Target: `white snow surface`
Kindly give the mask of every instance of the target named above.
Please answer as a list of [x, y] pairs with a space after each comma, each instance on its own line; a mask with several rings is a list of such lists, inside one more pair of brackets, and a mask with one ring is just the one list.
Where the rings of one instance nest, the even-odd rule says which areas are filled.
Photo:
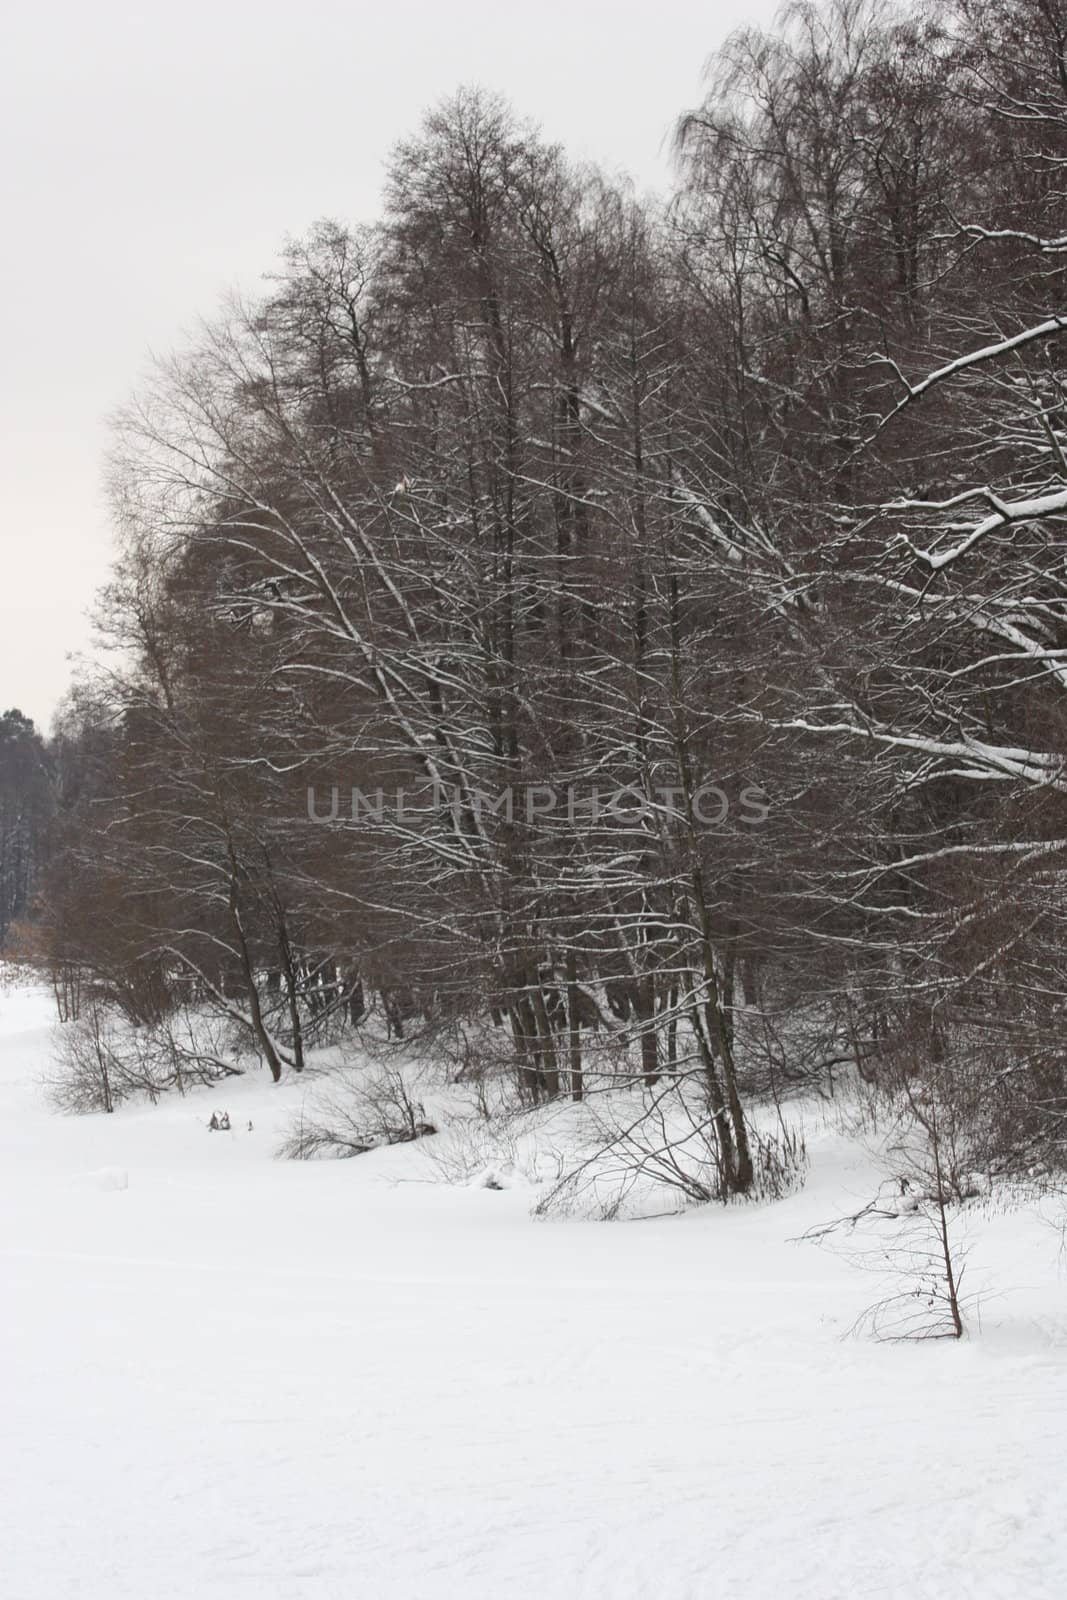
[[[1067, 1525], [1064, 1489], [1067, 1322], [1058, 1235], [1047, 1219], [995, 1211], [972, 1218], [971, 1278], [992, 1285], [976, 1329], [961, 1344], [880, 1345], [847, 1332], [877, 1286], [832, 1253], [794, 1240], [807, 1227], [868, 1200], [873, 1180], [864, 1157], [829, 1125], [806, 1127], [813, 1167], [805, 1190], [779, 1204], [705, 1209], [645, 1222], [531, 1221], [529, 1189], [436, 1183], [412, 1146], [341, 1162], [283, 1163], [272, 1156], [282, 1126], [305, 1092], [299, 1081], [274, 1087], [259, 1074], [158, 1105], [81, 1118], [54, 1115], [41, 1093], [53, 1022], [45, 993], [0, 990], [0, 1174], [2, 1229], [0, 1584], [9, 1600], [539, 1600], [970, 1600], [1039, 1600], [1067, 1595]], [[212, 1109], [230, 1112], [231, 1133], [206, 1131]]]

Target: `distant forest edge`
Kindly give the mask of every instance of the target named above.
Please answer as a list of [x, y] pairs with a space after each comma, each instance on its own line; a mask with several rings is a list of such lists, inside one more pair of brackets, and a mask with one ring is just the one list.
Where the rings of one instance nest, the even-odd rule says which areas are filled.
[[[117, 424], [110, 470], [118, 559], [97, 611], [103, 664], [70, 692], [59, 756], [12, 712], [0, 732], [0, 928], [50, 970], [72, 1017], [93, 1006], [149, 1029], [191, 1005], [224, 1021], [277, 1078], [373, 1014], [393, 1041], [428, 1032], [462, 1076], [494, 1071], [524, 1105], [631, 1083], [658, 1117], [673, 1086], [709, 1140], [719, 1196], [755, 1192], [763, 1162], [746, 1109], [756, 1096], [824, 1086], [843, 1070], [908, 1102], [933, 1139], [960, 1141], [959, 1170], [1030, 1174], [1062, 1166], [1067, 1064], [1067, 13], [1059, 0], [989, 0], [905, 8], [835, 0], [787, 8], [774, 30], [735, 33], [710, 64], [704, 100], [676, 123], [676, 193], [650, 201], [549, 143], [492, 94], [468, 89], [432, 110], [389, 162], [381, 218], [363, 227], [324, 221], [290, 244], [260, 295], [232, 302], [154, 374]], [[422, 798], [311, 820], [332, 790]], [[705, 790], [766, 797], [759, 825], [736, 803], [708, 818]], [[632, 797], [599, 813], [570, 808], [559, 796], [596, 791]], [[507, 810], [504, 795], [535, 792], [544, 803]], [[194, 1047], [205, 1072], [225, 1057]]]
[[13, 924], [30, 913], [36, 886], [47, 860], [60, 780], [54, 751], [50, 751], [31, 720], [14, 707], [0, 714], [0, 951], [4, 947]]

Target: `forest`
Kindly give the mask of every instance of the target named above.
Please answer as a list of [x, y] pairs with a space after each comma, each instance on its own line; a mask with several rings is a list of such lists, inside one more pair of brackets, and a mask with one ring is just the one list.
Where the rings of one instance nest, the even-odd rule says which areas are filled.
[[[934, 1150], [939, 1198], [964, 1198], [977, 1173], [1014, 1180], [1057, 1175], [1065, 1164], [1067, 978], [1067, 10], [1060, 0], [952, 0], [912, 6], [827, 0], [789, 5], [773, 29], [736, 32], [709, 62], [700, 103], [677, 109], [672, 194], [649, 196], [570, 157], [486, 88], [461, 88], [393, 150], [376, 220], [322, 222], [287, 244], [256, 294], [231, 298], [147, 378], [116, 422], [107, 470], [117, 559], [95, 611], [99, 645], [45, 740], [15, 711], [0, 720], [0, 934], [11, 957], [47, 972], [70, 1030], [64, 1105], [95, 1110], [263, 1064], [276, 1081], [304, 1069], [310, 1052], [356, 1040], [388, 1061], [416, 1046], [491, 1105], [624, 1101], [606, 1136], [630, 1163], [701, 1200], [777, 1194], [802, 1179], [803, 1152], [785, 1117], [767, 1133], [751, 1109], [849, 1082], [916, 1118]], [[384, 1120], [412, 1139], [428, 1128], [401, 1088]], [[346, 1145], [335, 1129], [305, 1128], [294, 1153]]]

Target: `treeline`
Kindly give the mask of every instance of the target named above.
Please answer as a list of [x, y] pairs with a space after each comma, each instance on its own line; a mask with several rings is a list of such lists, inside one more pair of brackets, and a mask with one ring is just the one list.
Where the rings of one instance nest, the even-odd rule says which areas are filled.
[[113, 667], [73, 697], [66, 724], [81, 749], [81, 781], [40, 911], [49, 959], [145, 1023], [191, 993], [236, 1021], [278, 1077], [330, 1026], [380, 1004], [389, 1025], [486, 1026], [528, 1097], [584, 1094], [610, 1065], [650, 1084], [696, 1075], [705, 1087], [725, 1193], [749, 1189], [754, 1169], [743, 1099], [772, 1066], [781, 1085], [854, 1060], [864, 1076], [935, 1075], [982, 1126], [1001, 1165], [1056, 1159], [1063, 1112], [1067, 474], [1064, 393], [1067, 119], [1067, 12], [1058, 0], [988, 0], [907, 10], [838, 0], [789, 8], [774, 31], [737, 33], [714, 60], [703, 102], [677, 121], [677, 193], [653, 203], [568, 158], [490, 94], [466, 90], [433, 111], [390, 160], [381, 220], [360, 229], [325, 222], [291, 245], [263, 295], [234, 304], [155, 377], [121, 421], [112, 469], [120, 558], [99, 612]]
[[29, 914], [39, 876], [47, 863], [59, 778], [56, 762], [31, 719], [14, 707], [0, 714], [0, 949], [14, 924]]

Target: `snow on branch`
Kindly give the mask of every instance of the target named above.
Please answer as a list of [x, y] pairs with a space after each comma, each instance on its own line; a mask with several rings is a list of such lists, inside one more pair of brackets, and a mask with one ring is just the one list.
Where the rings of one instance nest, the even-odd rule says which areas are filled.
[[922, 396], [936, 385], [977, 365], [1000, 358], [1041, 339], [1054, 336], [1067, 330], [1067, 317], [1054, 316], [1006, 339], [1001, 339], [964, 354], [943, 365], [915, 385], [910, 382], [895, 361], [888, 360], [907, 391], [903, 398], [885, 420], [887, 422], [906, 405]]
[[1046, 238], [1020, 230], [1010, 229], [988, 229], [976, 224], [962, 224], [960, 231], [970, 237], [992, 242], [1011, 241], [1027, 245], [1039, 252], [1049, 254], [1067, 252], [1067, 234], [1056, 238]]
[[964, 734], [957, 740], [946, 740], [902, 731], [868, 721], [857, 712], [855, 720], [820, 722], [804, 717], [793, 718], [774, 724], [784, 729], [814, 734], [855, 737], [937, 758], [969, 762], [967, 769], [958, 775], [979, 779], [1013, 779], [1067, 793], [1067, 782], [1063, 758], [1055, 754], [987, 743]]
[[1044, 495], [1013, 502], [1003, 501], [991, 488], [971, 489], [941, 502], [903, 499], [887, 503], [886, 511], [947, 511], [976, 498], [982, 499], [993, 508], [990, 515], [968, 529], [963, 538], [946, 550], [938, 551], [920, 548], [904, 533], [897, 534], [897, 542], [903, 545], [934, 572], [943, 570], [972, 549], [988, 535], [1010, 525], [1038, 520], [1067, 512], [1067, 488]]

